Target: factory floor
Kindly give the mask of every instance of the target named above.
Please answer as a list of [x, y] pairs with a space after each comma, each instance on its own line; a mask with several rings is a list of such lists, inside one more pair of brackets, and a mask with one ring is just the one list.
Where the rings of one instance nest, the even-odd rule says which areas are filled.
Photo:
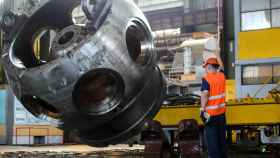
[[140, 158], [143, 156], [142, 154], [145, 146], [135, 145], [132, 147], [127, 146], [129, 145], [121, 145], [111, 146], [103, 148], [96, 148], [85, 145], [64, 145], [62, 146], [34, 146], [30, 147], [26, 146], [0, 146], [0, 158], [88, 158], [86, 157], [95, 158], [121, 158], [126, 157], [128, 158], [132, 156], [135, 158]]
[[[136, 145], [130, 147], [126, 145], [122, 145], [112, 146], [104, 148], [97, 148], [91, 147], [84, 145], [65, 145], [63, 146], [42, 146], [38, 147], [34, 146], [35, 147], [19, 146], [0, 146], [0, 158], [144, 158], [144, 146]], [[273, 158], [274, 156], [267, 154], [263, 153], [259, 153], [255, 151], [241, 151], [243, 152], [233, 151], [229, 152], [229, 158]]]

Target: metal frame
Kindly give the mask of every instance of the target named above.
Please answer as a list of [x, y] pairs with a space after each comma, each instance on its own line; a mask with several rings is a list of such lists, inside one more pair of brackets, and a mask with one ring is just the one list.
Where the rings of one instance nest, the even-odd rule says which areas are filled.
[[[240, 7], [240, 0], [234, 0], [234, 26], [235, 24], [234, 31], [234, 44], [235, 60], [235, 66], [239, 61], [238, 56], [237, 56], [239, 48], [238, 43], [239, 34], [241, 25]], [[236, 66], [235, 69], [236, 88], [236, 94], [240, 94], [241, 88], [241, 73], [238, 68], [238, 66]]]
[[244, 68], [250, 66], [271, 66], [272, 69], [270, 70], [272, 71], [271, 82], [265, 83], [266, 84], [276, 84], [279, 82], [275, 81], [275, 77], [276, 77], [278, 76], [274, 76], [274, 67], [276, 66], [280, 66], [280, 61], [276, 63], [267, 63], [251, 64], [241, 65], [241, 84], [244, 85], [260, 85], [264, 83], [260, 83], [254, 84], [255, 83], [249, 84], [244, 84], [244, 80], [243, 76]]
[[250, 60], [240, 60], [239, 62], [237, 59], [235, 64], [239, 66], [242, 65], [248, 64], [252, 65], [256, 64], [271, 63], [278, 63], [280, 62], [280, 58], [274, 58], [270, 59], [264, 59]]
[[[262, 84], [254, 85], [256, 84], [247, 85], [243, 85], [242, 82], [242, 65], [237, 65], [235, 69], [236, 69], [236, 97], [239, 98], [243, 98], [247, 96], [247, 94], [255, 94], [257, 89], [258, 90], [261, 89], [261, 90], [256, 97], [261, 98], [266, 97], [268, 95], [268, 91], [272, 89], [278, 85], [276, 84]], [[246, 65], [245, 63], [244, 65]]]

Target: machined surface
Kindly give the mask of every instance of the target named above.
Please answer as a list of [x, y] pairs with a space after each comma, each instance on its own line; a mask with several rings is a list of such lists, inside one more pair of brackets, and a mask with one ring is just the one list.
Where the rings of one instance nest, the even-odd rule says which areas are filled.
[[[6, 72], [9, 84], [14, 93], [24, 106], [32, 113], [37, 116], [46, 115], [58, 120], [60, 127], [75, 134], [82, 142], [96, 146], [102, 146], [121, 142], [138, 133], [147, 119], [152, 119], [159, 109], [165, 92], [162, 74], [156, 65], [156, 55], [154, 51], [153, 40], [150, 27], [145, 17], [131, 0], [111, 0], [101, 1], [97, 0], [93, 3], [86, 0], [51, 0], [34, 9], [26, 16], [17, 16], [16, 23], [5, 35], [6, 39], [2, 55], [2, 59]], [[80, 25], [75, 24], [71, 13], [79, 4], [84, 11], [87, 19], [87, 23]]]

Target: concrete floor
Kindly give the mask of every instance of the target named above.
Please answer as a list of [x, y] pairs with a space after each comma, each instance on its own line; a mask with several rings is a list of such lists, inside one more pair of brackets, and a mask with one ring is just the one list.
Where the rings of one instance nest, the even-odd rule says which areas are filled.
[[136, 145], [132, 147], [130, 147], [127, 145], [123, 145], [111, 146], [104, 148], [96, 148], [85, 145], [65, 145], [63, 146], [42, 146], [38, 147], [16, 146], [0, 146], [0, 158], [131, 158], [129, 157], [138, 158], [142, 158], [143, 154], [144, 146]]
[[18, 146], [0, 146], [0, 154], [6, 152], [17, 152], [21, 151], [32, 152], [38, 151], [39, 152], [47, 152], [45, 151], [54, 152], [98, 152], [105, 151], [103, 152], [110, 151], [119, 151], [123, 150], [128, 151], [139, 150], [143, 150], [144, 148], [144, 146], [139, 145], [135, 145], [132, 147], [127, 146], [129, 145], [121, 145], [111, 146], [103, 148], [96, 148], [85, 145], [65, 145], [61, 146], [40, 146], [36, 147]]
[[[65, 145], [63, 146], [45, 146], [37, 147], [15, 146], [0, 146], [0, 158], [82, 158], [80, 157], [87, 158], [85, 157], [94, 158], [143, 158], [144, 156], [143, 154], [144, 146], [137, 145], [130, 147], [127, 145], [122, 145], [112, 146], [104, 148], [96, 148], [84, 145]], [[255, 151], [244, 151], [240, 152], [234, 151], [230, 151], [230, 158], [275, 158], [268, 154], [262, 154]]]

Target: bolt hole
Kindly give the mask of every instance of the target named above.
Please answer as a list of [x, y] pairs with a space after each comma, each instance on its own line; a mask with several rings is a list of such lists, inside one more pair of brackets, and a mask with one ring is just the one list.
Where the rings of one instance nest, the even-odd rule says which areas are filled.
[[152, 43], [152, 38], [147, 27], [140, 21], [138, 20], [134, 20], [130, 22], [129, 22], [126, 33], [126, 42], [129, 54], [132, 60], [136, 62], [137, 64], [141, 65], [145, 65], [148, 63], [151, 56], [152, 48], [153, 44]]
[[122, 79], [120, 75], [116, 72], [112, 70], [106, 69], [96, 69], [98, 70], [93, 70], [89, 72], [82, 77], [80, 79], [76, 85], [73, 93], [73, 97], [75, 104], [77, 108], [86, 113], [95, 114], [100, 115], [111, 111], [117, 107], [121, 99], [124, 92], [124, 84]]

